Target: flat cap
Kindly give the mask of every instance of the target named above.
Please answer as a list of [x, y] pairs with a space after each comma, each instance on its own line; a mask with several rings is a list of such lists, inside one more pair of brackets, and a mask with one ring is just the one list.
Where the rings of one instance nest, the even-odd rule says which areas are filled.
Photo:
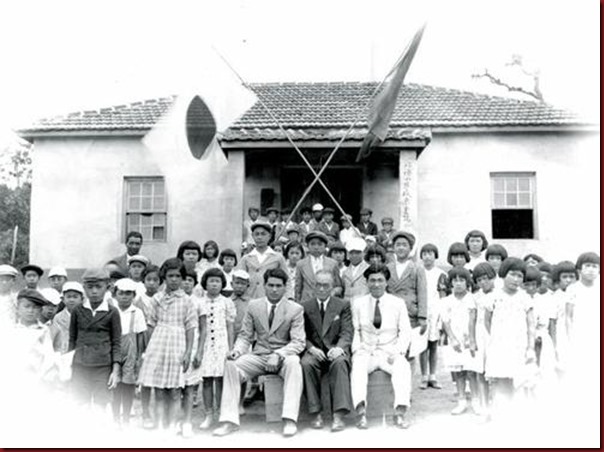
[[268, 208], [267, 208], [266, 212], [269, 213], [269, 212], [273, 212], [280, 213], [279, 209], [273, 206], [272, 206]]
[[130, 256], [126, 259], [129, 266], [132, 262], [139, 262], [147, 266], [149, 265], [150, 261], [147, 257], [146, 257], [142, 255], [138, 254], [136, 255]]
[[27, 271], [33, 271], [37, 273], [40, 277], [43, 275], [43, 269], [40, 267], [36, 265], [32, 264], [27, 264], [21, 268], [21, 272], [24, 276]]
[[135, 292], [137, 291], [138, 285], [136, 282], [129, 278], [124, 278], [120, 279], [115, 282], [115, 286], [118, 290]]
[[85, 295], [85, 293], [82, 285], [78, 282], [72, 281], [68, 281], [63, 285], [62, 292], [63, 296], [66, 292], [71, 291], [82, 293], [80, 294]]
[[260, 220], [255, 222], [250, 226], [250, 228], [253, 232], [256, 228], [262, 228], [268, 231], [269, 233], [272, 232], [272, 225], [266, 221]]
[[30, 289], [27, 288], [20, 291], [17, 295], [17, 299], [23, 298], [28, 300], [40, 306], [43, 306], [50, 303], [38, 290]]
[[10, 265], [6, 264], [2, 264], [1, 266], [0, 264], [0, 276], [8, 276], [17, 277], [19, 273], [17, 269]]
[[107, 271], [102, 268], [88, 268], [84, 273], [82, 277], [82, 281], [85, 282], [106, 281], [109, 279], [109, 275]]
[[334, 209], [331, 207], [326, 207], [323, 211], [324, 215], [326, 213], [335, 214], [335, 209]]
[[363, 239], [359, 237], [355, 237], [349, 240], [348, 240], [346, 244], [346, 248], [348, 252], [353, 251], [359, 251], [363, 252], [365, 249], [367, 245], [364, 239]]
[[405, 238], [408, 242], [411, 248], [413, 248], [416, 241], [416, 239], [414, 235], [409, 232], [403, 231], [398, 231], [393, 234], [391, 241], [394, 244], [398, 238]]
[[52, 288], [45, 288], [40, 290], [40, 292], [45, 299], [49, 301], [52, 305], [56, 306], [60, 304], [61, 302], [61, 296], [60, 294], [56, 289]]
[[317, 203], [312, 206], [312, 211], [322, 211], [324, 208], [322, 204], [318, 203]]
[[360, 211], [360, 215], [372, 215], [372, 210], [368, 208], [362, 208]]
[[248, 281], [249, 281], [250, 277], [248, 273], [244, 270], [238, 269], [239, 270], [234, 270], [232, 274], [233, 279], [238, 278], [238, 279], [242, 279]]
[[311, 232], [307, 234], [305, 238], [305, 242], [308, 243], [313, 239], [318, 239], [322, 241], [326, 244], [329, 242], [327, 235], [320, 231], [311, 231]]
[[66, 278], [67, 278], [67, 273], [65, 268], [60, 266], [54, 266], [49, 270], [48, 275], [49, 278], [53, 276], [62, 276]]

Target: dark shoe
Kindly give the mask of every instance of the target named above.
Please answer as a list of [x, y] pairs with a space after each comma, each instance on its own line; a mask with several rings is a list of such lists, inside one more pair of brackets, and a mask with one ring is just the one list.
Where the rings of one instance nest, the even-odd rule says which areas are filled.
[[324, 425], [323, 419], [321, 413], [318, 413], [313, 419], [311, 422], [311, 428], [316, 429], [321, 429], [325, 426]]
[[362, 402], [357, 405], [356, 410], [357, 416], [357, 422], [356, 424], [357, 428], [362, 429], [367, 429], [368, 427], [365, 404], [366, 403]]
[[430, 383], [426, 380], [422, 380], [419, 386], [420, 389], [424, 390], [428, 388], [429, 384]]
[[342, 414], [336, 411], [333, 415], [333, 419], [331, 427], [331, 431], [334, 432], [341, 431], [345, 429], [345, 423], [344, 423]]
[[283, 436], [287, 437], [291, 437], [295, 435], [297, 432], [297, 423], [292, 420], [288, 419], [284, 419], [283, 422]]
[[442, 386], [435, 380], [431, 380], [429, 381], [428, 382], [428, 386], [435, 389], [442, 389]]
[[238, 430], [239, 426], [235, 424], [228, 422], [223, 422], [218, 428], [213, 431], [213, 435], [215, 436], [219, 436], [220, 437], [228, 435]]
[[398, 406], [395, 411], [394, 422], [395, 426], [402, 429], [406, 429], [409, 428], [410, 424], [406, 419], [406, 417], [407, 407], [403, 406]]

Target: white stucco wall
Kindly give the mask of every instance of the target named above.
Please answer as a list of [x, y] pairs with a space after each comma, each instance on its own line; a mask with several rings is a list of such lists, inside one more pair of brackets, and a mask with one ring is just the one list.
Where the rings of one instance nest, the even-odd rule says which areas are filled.
[[[142, 252], [158, 264], [167, 256], [174, 256], [179, 243], [189, 238], [201, 242], [211, 238], [226, 246], [237, 247], [240, 243], [231, 239], [240, 233], [244, 171], [244, 157], [242, 152], [230, 151], [228, 164], [217, 168], [210, 162], [197, 161], [191, 157], [186, 179], [172, 169], [164, 171], [138, 138], [52, 138], [35, 140], [35, 150], [33, 154], [33, 175], [30, 260], [46, 268], [58, 264], [71, 268], [80, 268], [102, 264], [111, 258], [124, 252], [123, 237], [125, 216], [124, 207], [124, 176], [165, 176], [168, 208], [167, 242], [145, 242]], [[216, 218], [233, 218], [228, 222], [217, 222]]]
[[418, 179], [419, 205], [418, 228], [420, 232], [420, 243], [431, 242], [436, 244], [441, 252], [441, 258], [445, 260], [449, 243], [462, 240], [470, 229], [480, 229], [491, 239], [490, 172], [536, 172], [536, 240], [496, 240], [507, 248], [511, 255], [522, 256], [533, 251], [553, 263], [565, 259], [575, 260], [580, 252], [600, 249], [600, 174], [599, 133], [509, 133], [505, 134], [435, 134], [432, 141], [418, 159]]

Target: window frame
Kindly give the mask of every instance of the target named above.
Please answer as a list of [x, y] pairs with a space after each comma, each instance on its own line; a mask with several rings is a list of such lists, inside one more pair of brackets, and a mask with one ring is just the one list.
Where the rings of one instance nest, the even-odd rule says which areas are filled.
[[[152, 214], [160, 214], [164, 215], [164, 235], [162, 239], [155, 239], [152, 237], [143, 237], [144, 243], [163, 243], [167, 242], [168, 234], [168, 202], [165, 179], [163, 176], [125, 176], [123, 180], [122, 228], [122, 243], [125, 243], [125, 238], [129, 230], [129, 216], [132, 214]], [[152, 184], [151, 205], [151, 209], [143, 209], [142, 206], [137, 209], [130, 209], [130, 203], [131, 199], [130, 192], [132, 184], [138, 182], [142, 183], [149, 182], [155, 183], [160, 182], [163, 184], [163, 208], [154, 208], [155, 192], [155, 186]], [[141, 187], [141, 199], [142, 197], [142, 185]], [[154, 224], [150, 227], [153, 229]]]
[[[489, 176], [490, 182], [490, 201], [491, 223], [493, 217], [493, 210], [532, 210], [532, 220], [533, 234], [531, 238], [523, 238], [519, 237], [511, 238], [498, 238], [495, 240], [538, 240], [539, 234], [537, 220], [537, 177], [535, 171], [499, 171], [495, 172], [490, 172]], [[508, 180], [512, 178], [516, 178], [516, 189], [513, 191], [516, 195], [516, 205], [508, 204], [509, 198], [506, 196], [512, 192], [507, 189]], [[529, 184], [528, 191], [520, 189], [519, 178], [528, 178]], [[520, 204], [520, 193], [530, 193], [530, 198], [528, 203]], [[502, 179], [504, 184], [503, 192], [495, 187], [497, 179]], [[503, 199], [504, 203], [498, 205], [496, 201], [496, 194], [503, 194]], [[491, 224], [491, 233], [494, 239], [494, 225]]]

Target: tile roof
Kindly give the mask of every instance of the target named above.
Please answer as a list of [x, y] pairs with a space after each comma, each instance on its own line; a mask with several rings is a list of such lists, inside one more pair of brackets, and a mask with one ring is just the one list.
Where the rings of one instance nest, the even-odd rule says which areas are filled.
[[[424, 85], [410, 84], [403, 86], [392, 118], [389, 137], [397, 139], [413, 139], [423, 137], [427, 132], [421, 128], [441, 127], [456, 128], [478, 127], [557, 126], [588, 125], [587, 121], [572, 112], [541, 103], [480, 94]], [[296, 140], [338, 140], [361, 112], [360, 119], [349, 139], [362, 140], [367, 129], [367, 116], [366, 105], [376, 87], [376, 82], [327, 82], [323, 83], [270, 83], [252, 84], [253, 89]], [[112, 132], [127, 131], [143, 133], [149, 130], [174, 101], [174, 96], [89, 111], [84, 111], [40, 120], [17, 132], [24, 137], [54, 132]], [[284, 135], [258, 101], [220, 137], [224, 141], [285, 140]]]

